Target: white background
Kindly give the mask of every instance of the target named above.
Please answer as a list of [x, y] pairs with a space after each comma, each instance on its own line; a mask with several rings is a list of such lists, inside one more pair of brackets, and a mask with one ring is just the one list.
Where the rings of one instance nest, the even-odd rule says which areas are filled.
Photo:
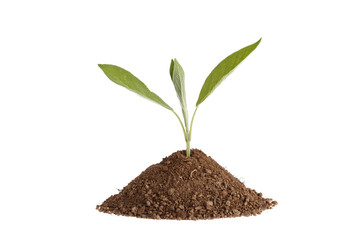
[[[226, 239], [359, 239], [359, 200], [360, 120], [359, 25], [360, 19], [358, 1], [194, 1], [2, 1], [0, 5], [0, 213], [0, 239]], [[188, 105], [191, 115], [204, 80], [217, 63], [229, 54], [258, 40], [263, 38], [259, 46], [200, 107], [194, 122], [192, 146], [203, 150], [250, 187], [279, 202], [278, 206], [256, 217], [202, 221], [156, 221], [113, 216], [96, 212], [95, 206], [124, 186], [146, 168], [185, 146], [180, 126], [171, 112], [112, 83], [97, 66], [98, 62], [118, 65], [130, 71], [179, 112], [179, 104], [169, 76], [170, 59], [176, 57], [185, 70]]]

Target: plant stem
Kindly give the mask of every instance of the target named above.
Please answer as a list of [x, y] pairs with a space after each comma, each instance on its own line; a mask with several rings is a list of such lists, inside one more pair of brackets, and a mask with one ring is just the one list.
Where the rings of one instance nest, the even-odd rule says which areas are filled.
[[197, 111], [198, 107], [197, 106], [193, 114], [190, 127], [190, 131], [189, 129], [184, 127], [183, 123], [180, 118], [176, 113], [174, 110], [171, 110], [175, 115], [179, 121], [181, 125], [184, 135], [186, 143], [186, 156], [189, 157], [190, 157], [190, 145], [192, 130], [193, 123], [195, 115]]
[[190, 157], [190, 140], [187, 140], [186, 143], [186, 156], [189, 157]]
[[197, 106], [193, 114], [190, 127], [189, 137], [189, 141], [191, 141], [192, 128], [195, 115], [197, 111], [198, 107], [199, 106]]
[[171, 110], [175, 115], [179, 121], [181, 125], [184, 135], [185, 139], [186, 142], [187, 140], [187, 133], [181, 120], [177, 114], [174, 110]]
[[190, 145], [192, 130], [192, 128], [194, 117], [198, 108], [197, 106], [193, 114], [190, 127], [190, 132], [187, 128], [186, 131], [186, 138], [185, 136], [186, 142], [186, 156], [189, 157], [190, 157], [191, 152], [190, 151]]

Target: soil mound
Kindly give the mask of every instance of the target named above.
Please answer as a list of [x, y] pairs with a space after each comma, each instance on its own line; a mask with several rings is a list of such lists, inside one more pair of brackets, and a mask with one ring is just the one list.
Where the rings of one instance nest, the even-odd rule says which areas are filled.
[[111, 213], [118, 215], [131, 216], [156, 219], [169, 219], [190, 220], [245, 216], [256, 215], [267, 209], [270, 209], [278, 203], [271, 199], [262, 197], [262, 194], [248, 188], [210, 157], [205, 155], [201, 150], [195, 149], [191, 149], [191, 157], [186, 157], [186, 151], [178, 151], [163, 159], [160, 163], [150, 166], [124, 188], [117, 194], [110, 197], [97, 207], [100, 212]]

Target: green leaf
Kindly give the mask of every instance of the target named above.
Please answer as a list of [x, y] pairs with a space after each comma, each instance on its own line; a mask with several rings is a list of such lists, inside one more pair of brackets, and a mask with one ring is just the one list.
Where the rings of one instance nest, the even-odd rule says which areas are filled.
[[182, 110], [183, 115], [186, 129], [188, 129], [188, 113], [186, 100], [185, 85], [185, 80], [184, 82], [185, 77], [184, 72], [181, 66], [176, 59], [172, 59], [174, 60], [171, 60], [170, 71], [170, 75], [176, 91], [178, 99], [179, 99]]
[[255, 43], [244, 48], [230, 55], [223, 60], [214, 68], [205, 81], [199, 95], [196, 105], [197, 106], [203, 102], [219, 85], [245, 58], [253, 51], [254, 51], [259, 44], [261, 39]]
[[174, 110], [157, 95], [149, 90], [145, 84], [136, 77], [126, 70], [120, 67], [114, 65], [102, 64], [97, 65], [102, 69], [105, 74], [109, 79], [117, 84], [126, 88], [131, 91], [132, 91], [145, 98], [159, 104], [160, 105], [172, 111]]

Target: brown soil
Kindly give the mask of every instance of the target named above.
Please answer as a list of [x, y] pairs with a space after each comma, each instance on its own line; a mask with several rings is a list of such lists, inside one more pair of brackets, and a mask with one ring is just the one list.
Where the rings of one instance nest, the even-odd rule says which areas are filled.
[[169, 219], [190, 220], [245, 216], [256, 215], [267, 209], [270, 209], [278, 203], [271, 199], [262, 197], [262, 194], [248, 188], [210, 157], [205, 155], [201, 150], [195, 149], [191, 149], [191, 156], [187, 158], [184, 151], [178, 151], [167, 157], [162, 162], [153, 165], [148, 168], [132, 181], [122, 190], [117, 194], [110, 197], [97, 207], [100, 212], [111, 213], [118, 215], [131, 216], [156, 219]]

